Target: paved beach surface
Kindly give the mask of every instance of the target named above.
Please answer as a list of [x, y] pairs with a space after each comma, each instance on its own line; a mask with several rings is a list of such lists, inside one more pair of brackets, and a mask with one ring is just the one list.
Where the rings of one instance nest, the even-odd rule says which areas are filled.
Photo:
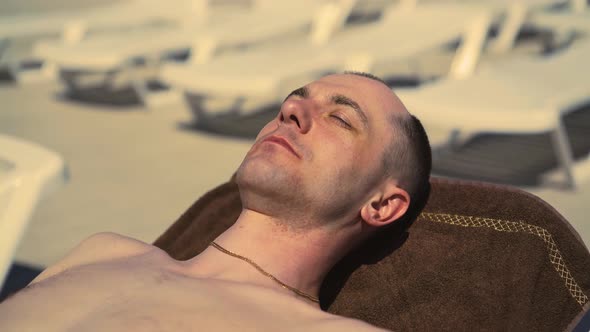
[[113, 231], [151, 242], [160, 234], [197, 198], [210, 189], [230, 178], [251, 145], [250, 141], [215, 136], [179, 128], [179, 123], [190, 114], [180, 106], [149, 111], [139, 106], [120, 109], [111, 107], [91, 106], [59, 100], [56, 95], [60, 85], [44, 83], [24, 86], [0, 86], [0, 133], [12, 135], [39, 143], [61, 154], [66, 161], [70, 176], [68, 183], [38, 205], [16, 257], [18, 261], [42, 265], [46, 265], [60, 258], [66, 251], [85, 237], [99, 231]]
[[[0, 133], [12, 135], [38, 143], [61, 154], [67, 162], [70, 178], [68, 183], [38, 205], [16, 255], [16, 261], [35, 265], [46, 266], [56, 261], [85, 237], [100, 231], [112, 231], [150, 242], [163, 232], [192, 202], [207, 191], [230, 178], [251, 145], [251, 140], [226, 137], [183, 128], [180, 124], [191, 116], [181, 101], [150, 110], [140, 106], [119, 107], [104, 105], [91, 105], [61, 98], [62, 86], [57, 82], [42, 82], [18, 85], [0, 82]], [[529, 190], [550, 203], [570, 221], [590, 246], [590, 222], [586, 216], [590, 199], [590, 181], [586, 180], [575, 192], [551, 188]], [[31, 10], [48, 10], [48, 5], [41, 1], [19, 1], [9, 0], [0, 5], [0, 16]], [[86, 6], [105, 2], [96, 0], [78, 1], [76, 6]], [[63, 8], [74, 2], [69, 0], [50, 2], [59, 8]]]

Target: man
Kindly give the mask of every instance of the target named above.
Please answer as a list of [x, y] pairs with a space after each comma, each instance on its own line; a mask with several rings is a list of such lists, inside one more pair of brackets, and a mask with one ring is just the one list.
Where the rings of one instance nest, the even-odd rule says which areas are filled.
[[0, 305], [0, 325], [3, 331], [41, 330], [46, 331], [197, 330], [285, 330], [289, 329], [371, 331], [378, 329], [361, 321], [331, 315], [320, 310], [317, 296], [324, 276], [346, 253], [381, 229], [393, 224], [424, 199], [430, 168], [430, 150], [423, 128], [385, 84], [368, 74], [349, 73], [327, 76], [292, 92], [283, 103], [277, 117], [264, 127], [237, 172], [236, 180], [240, 189], [243, 210], [235, 224], [215, 240], [203, 253], [188, 261], [175, 261], [153, 246], [115, 234], [100, 233], [85, 240], [61, 261], [47, 269], [24, 290]]

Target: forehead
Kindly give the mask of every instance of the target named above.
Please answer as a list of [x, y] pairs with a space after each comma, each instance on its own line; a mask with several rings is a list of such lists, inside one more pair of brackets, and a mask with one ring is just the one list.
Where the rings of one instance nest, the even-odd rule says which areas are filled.
[[398, 115], [407, 112], [404, 106], [391, 89], [382, 83], [376, 80], [358, 75], [348, 74], [340, 74], [326, 76], [307, 85], [307, 87], [310, 91], [310, 94], [341, 94], [357, 102], [362, 109], [370, 117], [388, 117], [393, 114], [398, 113]]

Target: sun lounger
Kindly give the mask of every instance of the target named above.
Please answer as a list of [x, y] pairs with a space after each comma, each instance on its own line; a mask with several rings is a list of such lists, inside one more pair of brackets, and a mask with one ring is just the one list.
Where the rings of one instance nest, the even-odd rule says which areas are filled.
[[550, 133], [555, 157], [562, 169], [566, 185], [571, 188], [575, 187], [576, 177], [574, 172], [571, 142], [563, 121], [566, 114], [579, 109], [590, 102], [590, 87], [585, 81], [590, 74], [590, 67], [584, 64], [590, 56], [590, 41], [580, 41], [573, 44], [567, 49], [547, 56], [534, 58], [530, 57], [516, 58], [496, 63], [483, 68], [469, 78], [462, 80], [443, 80], [412, 90], [397, 90], [398, 94], [410, 111], [417, 115], [427, 126], [446, 128], [465, 135], [459, 136], [453, 135], [452, 144], [457, 145], [465, 141], [468, 134], [478, 132], [507, 133]]
[[[548, 11], [554, 12], [556, 7], [567, 7], [561, 9], [562, 14], [580, 13], [584, 11], [586, 0], [522, 0], [518, 1], [505, 1], [507, 11], [503, 22], [502, 22], [498, 36], [488, 48], [490, 53], [501, 54], [509, 52], [513, 47], [516, 41], [519, 32], [527, 23], [531, 23], [531, 16], [545, 16]], [[491, 0], [489, 5], [499, 5]], [[549, 14], [554, 16], [554, 13]]]
[[37, 40], [51, 38], [67, 45], [75, 44], [89, 36], [98, 35], [107, 33], [112, 35], [128, 29], [149, 25], [174, 25], [183, 24], [189, 21], [193, 22], [206, 21], [208, 16], [215, 11], [209, 7], [207, 0], [175, 0], [168, 2], [162, 2], [155, 0], [122, 0], [115, 3], [94, 8], [88, 8], [72, 10], [62, 10], [44, 13], [22, 14], [0, 18], [0, 42], [9, 45], [11, 41], [23, 39], [27, 39], [32, 45], [18, 54], [6, 57], [7, 53], [0, 48], [0, 65], [5, 71], [9, 71], [15, 79], [19, 78], [21, 62], [33, 59], [38, 60], [29, 52]]
[[[248, 52], [220, 57], [204, 66], [194, 65], [168, 64], [163, 69], [161, 79], [185, 93], [197, 122], [205, 122], [212, 118], [213, 113], [236, 112], [243, 116], [270, 104], [276, 103], [294, 88], [328, 72], [339, 72], [344, 69], [359, 70], [371, 70], [374, 65], [390, 61], [402, 61], [411, 57], [418, 52], [439, 47], [466, 35], [471, 40], [465, 43], [465, 58], [462, 64], [474, 62], [486, 33], [493, 13], [485, 6], [446, 4], [423, 4], [414, 8], [402, 9], [391, 6], [379, 21], [359, 26], [342, 29], [324, 43], [314, 43], [307, 40], [292, 41], [261, 48]], [[215, 109], [212, 104], [217, 99], [232, 99], [232, 104]], [[470, 69], [463, 66], [458, 72]]]
[[0, 135], [0, 286], [2, 285], [13, 258], [14, 253], [37, 203], [42, 198], [54, 190], [65, 181], [66, 177], [64, 161], [59, 155], [40, 146], [12, 136]]
[[590, 10], [583, 11], [578, 11], [572, 12], [568, 11], [536, 12], [527, 19], [526, 23], [536, 26], [547, 27], [562, 32], [575, 32], [585, 34], [590, 33]]
[[[115, 90], [133, 89], [141, 100], [145, 101], [146, 93], [146, 83], [157, 78], [158, 67], [162, 61], [171, 60], [188, 55], [188, 63], [206, 63], [221, 50], [247, 47], [257, 43], [278, 38], [288, 38], [292, 34], [305, 33], [314, 16], [314, 12], [321, 8], [320, 2], [307, 0], [285, 3], [262, 1], [256, 7], [244, 12], [224, 16], [217, 19], [211, 18], [206, 25], [146, 29], [116, 37], [95, 38], [72, 46], [53, 43], [40, 43], [34, 51], [38, 57], [43, 58], [59, 67], [62, 77], [71, 93], [90, 88], [104, 87], [106, 97]], [[340, 0], [339, 3], [354, 3], [348, 0]], [[88, 82], [89, 75], [96, 77]]]

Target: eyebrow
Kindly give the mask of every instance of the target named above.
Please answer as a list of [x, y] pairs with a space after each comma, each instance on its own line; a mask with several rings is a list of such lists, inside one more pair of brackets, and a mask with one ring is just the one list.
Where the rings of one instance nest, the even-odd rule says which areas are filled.
[[335, 95], [331, 97], [331, 102], [338, 105], [342, 105], [347, 106], [353, 109], [357, 115], [359, 117], [365, 128], [368, 128], [368, 119], [365, 113], [361, 108], [358, 103], [351, 99], [345, 96], [341, 95]]
[[309, 95], [309, 89], [306, 87], [301, 87], [293, 91], [285, 98], [283, 102], [285, 101], [292, 96], [298, 96], [303, 98], [307, 98]]
[[[330, 98], [331, 103], [339, 105], [347, 106], [354, 110], [356, 114], [360, 119], [364, 127], [368, 129], [368, 119], [365, 113], [362, 109], [357, 102], [343, 95], [337, 94]], [[309, 89], [305, 86], [297, 89], [293, 91], [286, 97], [284, 101], [288, 100], [292, 96], [298, 96], [302, 98], [307, 98], [309, 95]]]

